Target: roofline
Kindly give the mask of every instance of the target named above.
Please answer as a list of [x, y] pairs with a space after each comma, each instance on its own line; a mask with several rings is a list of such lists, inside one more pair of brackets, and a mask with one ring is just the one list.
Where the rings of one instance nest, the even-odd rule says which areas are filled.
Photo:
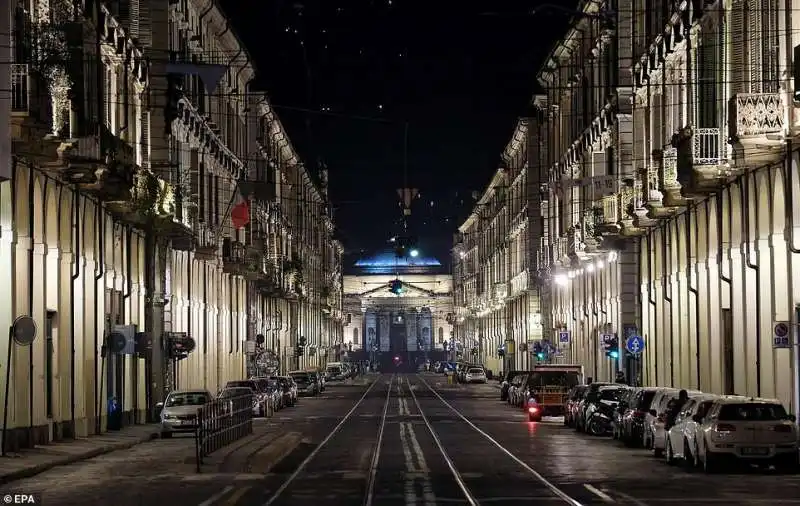
[[528, 118], [519, 118], [517, 122], [511, 137], [504, 150], [502, 156], [504, 161], [508, 163], [513, 159], [515, 155], [523, 145], [529, 129], [529, 122]]
[[576, 13], [570, 21], [570, 25], [565, 36], [557, 41], [552, 49], [544, 60], [543, 64], [536, 75], [537, 82], [546, 89], [551, 85], [548, 79], [559, 68], [559, 64], [564, 57], [566, 53], [570, 53], [574, 48], [573, 46], [581, 41], [583, 32], [589, 23], [590, 19], [577, 13], [592, 14], [600, 12], [602, 0], [581, 0], [575, 11]]
[[499, 184], [505, 176], [505, 168], [498, 168], [480, 198], [475, 204], [470, 215], [462, 225], [458, 227], [459, 232], [463, 234], [473, 225], [478, 216], [478, 210], [481, 206], [485, 205], [491, 196], [494, 190]]

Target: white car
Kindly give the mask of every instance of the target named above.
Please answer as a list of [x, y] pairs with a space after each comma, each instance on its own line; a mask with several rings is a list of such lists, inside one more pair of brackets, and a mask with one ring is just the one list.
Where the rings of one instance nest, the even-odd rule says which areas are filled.
[[[677, 399], [679, 395], [679, 391], [671, 391], [662, 397], [661, 403], [659, 407], [656, 411], [656, 416], [652, 420], [650, 426], [650, 430], [652, 437], [652, 449], [656, 457], [662, 457], [666, 448], [666, 425], [669, 406], [670, 402]], [[688, 390], [689, 400], [703, 394], [702, 392], [695, 390]]]
[[470, 368], [466, 371], [465, 378], [465, 383], [487, 383], [487, 378], [485, 372], [482, 368]]
[[665, 457], [668, 464], [672, 464], [675, 460], [680, 459], [697, 466], [699, 462], [696, 449], [696, 435], [698, 427], [718, 397], [718, 396], [710, 394], [698, 396], [690, 399], [676, 419], [675, 424], [666, 434]]
[[780, 401], [773, 399], [747, 398], [726, 396], [716, 400], [705, 417], [699, 423], [696, 437], [698, 461], [706, 472], [713, 472], [727, 462], [744, 462], [760, 465], [771, 465], [793, 471], [798, 469], [798, 435], [796, 417], [787, 413]]

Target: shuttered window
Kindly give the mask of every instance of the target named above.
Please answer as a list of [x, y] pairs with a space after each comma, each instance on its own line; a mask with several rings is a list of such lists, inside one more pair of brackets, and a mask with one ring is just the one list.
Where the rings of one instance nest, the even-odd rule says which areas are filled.
[[775, 93], [778, 89], [778, 0], [733, 0], [730, 19], [731, 43], [730, 61], [731, 69], [732, 93]]
[[723, 80], [721, 71], [722, 67], [720, 60], [721, 53], [718, 28], [704, 29], [701, 35], [700, 46], [697, 52], [697, 95], [698, 101], [697, 105], [698, 123], [698, 128], [716, 128], [720, 126], [719, 112], [721, 108], [718, 103], [721, 96], [721, 91], [720, 87]]

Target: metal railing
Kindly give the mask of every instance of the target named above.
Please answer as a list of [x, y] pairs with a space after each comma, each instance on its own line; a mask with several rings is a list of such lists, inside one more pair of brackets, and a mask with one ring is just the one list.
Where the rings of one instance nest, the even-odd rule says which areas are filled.
[[28, 64], [11, 64], [11, 90], [12, 112], [29, 112], [30, 102], [29, 98], [31, 89], [29, 69]]
[[215, 399], [204, 405], [198, 412], [195, 436], [196, 458], [196, 469], [199, 474], [205, 457], [218, 450], [253, 433], [253, 416], [255, 397], [251, 394], [234, 397]]

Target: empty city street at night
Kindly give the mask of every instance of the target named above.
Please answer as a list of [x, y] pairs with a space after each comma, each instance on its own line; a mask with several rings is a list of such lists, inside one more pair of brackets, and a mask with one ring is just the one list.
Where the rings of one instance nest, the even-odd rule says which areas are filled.
[[200, 474], [194, 472], [192, 438], [155, 441], [6, 485], [1, 492], [42, 493], [47, 506], [67, 506], [90, 503], [136, 506], [182, 503], [203, 506], [245, 506], [333, 504], [374, 505], [497, 504], [617, 504], [626, 505], [709, 504], [800, 504], [800, 478], [760, 470], [710, 475], [667, 466], [648, 451], [626, 448], [612, 441], [576, 433], [557, 418], [528, 423], [525, 413], [501, 403], [496, 381], [483, 385], [449, 385], [442, 374], [376, 375], [332, 385], [319, 397], [303, 399], [295, 409], [277, 413], [256, 429], [261, 437], [223, 461], [209, 462]]

